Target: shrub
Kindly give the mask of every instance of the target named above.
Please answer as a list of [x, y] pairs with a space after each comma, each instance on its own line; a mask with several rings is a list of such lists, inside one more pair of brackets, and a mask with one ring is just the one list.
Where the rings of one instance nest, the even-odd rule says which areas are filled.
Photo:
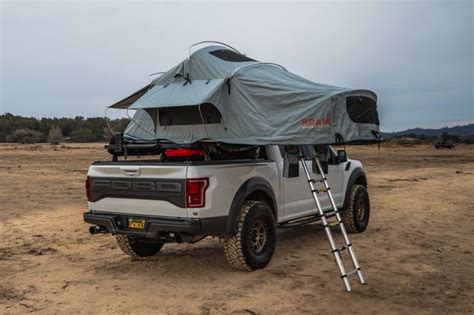
[[57, 126], [50, 128], [47, 138], [47, 141], [48, 143], [56, 145], [62, 142], [64, 142], [64, 138], [63, 133], [61, 128]]
[[24, 143], [26, 143], [31, 144], [39, 142], [43, 137], [43, 135], [39, 132], [30, 129], [24, 128], [26, 129], [18, 129], [13, 131], [10, 135], [6, 137], [7, 142]]

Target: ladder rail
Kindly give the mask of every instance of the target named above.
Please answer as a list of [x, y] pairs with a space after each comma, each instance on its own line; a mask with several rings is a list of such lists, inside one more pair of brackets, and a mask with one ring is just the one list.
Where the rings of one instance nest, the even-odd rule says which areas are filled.
[[310, 187], [312, 195], [317, 207], [318, 211], [321, 216], [321, 220], [323, 224], [324, 230], [328, 239], [330, 244], [331, 250], [338, 266], [340, 273], [346, 289], [348, 292], [351, 291], [351, 288], [348, 277], [339, 252], [326, 217], [317, 195], [315, 188], [313, 184], [314, 180], [312, 180], [311, 176], [307, 167], [305, 158], [301, 155], [300, 160], [302, 165]]
[[322, 166], [318, 157], [315, 157], [314, 159], [323, 180], [324, 185], [329, 199], [332, 206], [335, 212], [335, 215], [340, 227], [341, 233], [345, 242], [350, 255], [351, 260], [354, 267], [357, 271], [357, 275], [360, 281], [363, 285], [365, 283], [365, 279], [361, 270], [361, 268], [357, 259], [350, 240], [348, 236], [347, 232], [343, 223], [335, 202], [332, 195], [331, 190], [327, 182], [327, 179], [323, 171]]

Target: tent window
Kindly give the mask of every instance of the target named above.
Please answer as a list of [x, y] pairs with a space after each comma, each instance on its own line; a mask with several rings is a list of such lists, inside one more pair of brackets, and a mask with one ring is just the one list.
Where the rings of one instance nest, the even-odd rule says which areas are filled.
[[242, 62], [257, 61], [246, 56], [230, 50], [224, 49], [220, 49], [218, 50], [210, 51], [209, 54], [226, 61], [235, 62]]
[[[189, 106], [169, 107], [159, 108], [159, 124], [162, 126], [185, 125], [195, 125], [203, 123], [203, 118], [205, 124], [216, 124], [221, 122], [221, 115], [217, 108], [212, 104], [208, 103], [200, 104], [201, 110], [200, 114], [199, 107], [195, 105]], [[201, 117], [201, 112], [202, 114], [202, 118]]]
[[348, 114], [352, 121], [356, 123], [367, 123], [379, 125], [379, 121], [377, 112], [376, 101], [371, 98], [363, 96], [349, 96], [346, 100], [346, 106]]

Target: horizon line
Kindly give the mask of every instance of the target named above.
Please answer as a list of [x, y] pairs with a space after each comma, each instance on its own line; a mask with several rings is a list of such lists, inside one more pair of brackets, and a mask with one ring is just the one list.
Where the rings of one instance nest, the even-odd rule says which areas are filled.
[[[395, 133], [413, 129], [439, 129], [457, 127], [463, 127], [474, 123], [474, 119], [468, 120], [445, 122], [436, 122], [428, 123], [421, 125], [411, 127], [407, 127], [403, 129], [398, 129], [384, 130], [380, 129], [381, 132], [386, 133]], [[112, 120], [117, 119], [130, 119], [127, 117], [114, 117], [114, 118], [102, 116], [85, 116], [81, 115], [69, 116], [46, 116], [38, 117], [33, 115], [31, 116], [25, 116], [16, 114], [9, 112], [0, 113], [0, 116], [9, 114], [15, 116], [26, 118], [33, 118], [38, 120], [45, 119], [51, 119], [74, 118], [78, 117], [89, 118], [107, 118]]]

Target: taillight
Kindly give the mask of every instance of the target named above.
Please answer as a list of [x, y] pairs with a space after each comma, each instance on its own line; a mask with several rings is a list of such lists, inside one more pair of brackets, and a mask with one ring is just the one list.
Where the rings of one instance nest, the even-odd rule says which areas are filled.
[[86, 192], [87, 199], [89, 202], [91, 198], [90, 197], [90, 176], [87, 176], [85, 180], [84, 185]]
[[191, 208], [199, 208], [205, 206], [205, 196], [206, 190], [209, 185], [209, 178], [198, 178], [194, 179], [186, 179], [186, 207]]
[[182, 148], [179, 148], [175, 149], [167, 149], [165, 152], [166, 157], [172, 158], [179, 157], [200, 157], [204, 156], [204, 151], [201, 149], [192, 149]]

